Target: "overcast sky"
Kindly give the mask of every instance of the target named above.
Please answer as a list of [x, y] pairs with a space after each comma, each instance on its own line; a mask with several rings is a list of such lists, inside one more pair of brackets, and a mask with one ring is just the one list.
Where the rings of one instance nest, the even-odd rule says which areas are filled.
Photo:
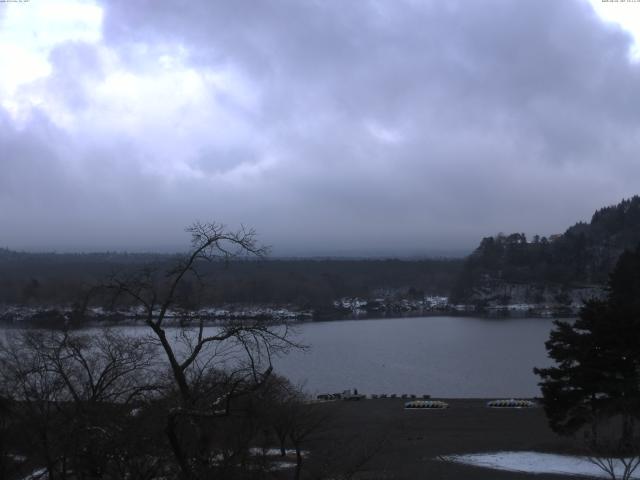
[[186, 246], [185, 226], [196, 220], [252, 225], [276, 255], [416, 255], [471, 250], [482, 237], [500, 232], [559, 233], [578, 220], [588, 220], [595, 209], [640, 192], [640, 56], [633, 31], [640, 37], [640, 3], [606, 3], [583, 0], [374, 0], [84, 1], [33, 0], [0, 4], [0, 245], [22, 250], [167, 250]]

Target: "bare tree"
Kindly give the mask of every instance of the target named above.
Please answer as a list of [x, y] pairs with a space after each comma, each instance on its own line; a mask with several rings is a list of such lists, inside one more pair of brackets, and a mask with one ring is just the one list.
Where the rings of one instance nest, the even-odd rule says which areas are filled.
[[285, 408], [289, 408], [289, 428], [288, 435], [295, 449], [296, 455], [296, 461], [295, 480], [299, 480], [302, 472], [303, 456], [302, 448], [305, 441], [312, 435], [317, 433], [322, 427], [326, 428], [327, 423], [331, 417], [331, 412], [326, 409], [318, 408], [318, 405], [306, 403], [301, 395], [295, 395], [285, 404]]
[[6, 398], [0, 396], [0, 478], [8, 478], [10, 467], [13, 463], [9, 457], [9, 450], [7, 429], [11, 412], [11, 408], [10, 401]]
[[[640, 438], [638, 438], [633, 425], [629, 426], [628, 416], [619, 416], [623, 424], [617, 428], [614, 422], [617, 416], [611, 417], [602, 416], [594, 421], [589, 432], [584, 433], [588, 452], [587, 459], [592, 463], [597, 466], [613, 480], [629, 480], [640, 465]], [[619, 430], [626, 431], [620, 438]]]
[[597, 454], [588, 457], [588, 459], [602, 470], [613, 480], [629, 480], [640, 464], [640, 456], [622, 457], [604, 454]]
[[[271, 361], [273, 356], [298, 346], [290, 338], [290, 327], [285, 324], [274, 324], [264, 320], [244, 321], [237, 320], [225, 322], [210, 329], [205, 328], [205, 319], [194, 314], [193, 285], [204, 287], [203, 263], [218, 260], [226, 261], [239, 256], [263, 257], [268, 251], [257, 244], [255, 231], [243, 228], [234, 232], [217, 223], [196, 223], [187, 229], [191, 236], [191, 251], [168, 267], [148, 267], [135, 274], [113, 278], [106, 287], [116, 294], [114, 299], [125, 298], [142, 312], [145, 325], [150, 329], [164, 353], [176, 391], [177, 403], [167, 414], [166, 434], [175, 458], [184, 479], [210, 478], [215, 468], [214, 456], [209, 447], [213, 419], [230, 415], [235, 400], [256, 391], [266, 382], [273, 370]], [[177, 329], [167, 330], [173, 325], [168, 321], [168, 317], [179, 318]], [[170, 339], [171, 331], [177, 333]]]
[[157, 386], [155, 382], [154, 346], [143, 338], [130, 337], [106, 329], [91, 335], [56, 331], [24, 331], [8, 334], [0, 344], [0, 392], [13, 401], [13, 414], [24, 434], [25, 448], [29, 448], [39, 467], [45, 467], [49, 480], [68, 478], [72, 470], [77, 479], [89, 473], [99, 479], [121, 456], [110, 454], [122, 441], [119, 436], [124, 418], [134, 402], [144, 400]]

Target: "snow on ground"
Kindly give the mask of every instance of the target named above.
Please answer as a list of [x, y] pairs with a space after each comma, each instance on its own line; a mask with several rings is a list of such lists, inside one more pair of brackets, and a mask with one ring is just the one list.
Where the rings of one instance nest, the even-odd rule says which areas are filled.
[[[460, 455], [453, 455], [441, 457], [442, 460], [475, 466], [510, 471], [539, 474], [560, 474], [575, 475], [604, 478], [610, 478], [604, 471], [584, 457], [532, 452], [495, 452], [491, 453], [484, 453]], [[632, 475], [632, 479], [640, 479], [640, 468]], [[617, 469], [619, 475], [622, 471], [622, 465], [620, 464]]]
[[[281, 450], [278, 448], [269, 448], [265, 449], [258, 447], [254, 447], [249, 449], [250, 454], [253, 455], [277, 456], [281, 456]], [[294, 449], [285, 449], [285, 456], [296, 456], [296, 450]], [[301, 456], [305, 457], [309, 455], [309, 452], [306, 450], [301, 450]]]
[[45, 468], [40, 468], [42, 469], [37, 469], [33, 471], [27, 476], [22, 479], [23, 480], [45, 480], [48, 478], [47, 471]]

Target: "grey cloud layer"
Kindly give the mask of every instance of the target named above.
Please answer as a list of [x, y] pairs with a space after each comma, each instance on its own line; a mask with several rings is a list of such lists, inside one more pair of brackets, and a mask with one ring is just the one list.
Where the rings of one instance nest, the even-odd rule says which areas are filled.
[[[3, 117], [0, 143], [4, 149], [0, 185], [3, 231], [0, 243], [35, 248], [163, 248], [181, 244], [183, 226], [198, 218], [253, 225], [278, 254], [384, 253], [401, 255], [474, 246], [481, 236], [506, 231], [551, 234], [590, 214], [596, 208], [637, 192], [639, 182], [640, 66], [627, 60], [631, 37], [600, 22], [584, 1], [340, 2], [247, 2], [105, 1], [104, 41], [132, 71], [144, 73], [159, 51], [180, 47], [187, 65], [203, 70], [230, 70], [243, 79], [254, 100], [245, 104], [222, 93], [213, 100], [239, 123], [232, 138], [224, 142], [224, 123], [176, 134], [194, 148], [174, 153], [192, 172], [186, 176], [169, 176], [153, 169], [152, 153], [173, 149], [174, 139], [151, 128], [147, 137], [128, 136], [126, 128], [97, 126], [94, 137], [77, 138], [37, 114], [20, 130]], [[73, 43], [57, 49], [51, 57], [55, 69], [47, 84], [74, 112], [92, 108], [92, 92], [84, 76], [104, 77], [104, 68], [91, 46]], [[45, 220], [50, 229], [41, 241], [33, 226]], [[180, 125], [179, 116], [162, 120]]]

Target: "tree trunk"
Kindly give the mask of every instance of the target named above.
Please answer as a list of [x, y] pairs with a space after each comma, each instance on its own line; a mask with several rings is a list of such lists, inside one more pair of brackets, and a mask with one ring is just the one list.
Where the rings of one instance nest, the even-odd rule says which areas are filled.
[[286, 457], [286, 434], [282, 434], [279, 432], [277, 432], [277, 436], [280, 444], [280, 453], [282, 457]]
[[299, 444], [295, 444], [296, 456], [296, 465], [295, 476], [295, 480], [299, 480], [300, 478], [302, 463], [302, 458], [300, 446]]
[[162, 328], [158, 327], [152, 323], [148, 323], [160, 341], [162, 347], [166, 354], [169, 361], [172, 372], [179, 389], [183, 403], [186, 407], [191, 398], [191, 392], [184, 373], [177, 360], [172, 347], [166, 337], [166, 333]]
[[631, 448], [633, 444], [634, 424], [634, 420], [632, 416], [628, 414], [623, 414], [622, 421], [623, 419], [622, 432], [622, 447], [625, 452]]
[[194, 475], [190, 468], [185, 454], [181, 446], [177, 435], [176, 428], [177, 427], [176, 416], [174, 413], [170, 413], [167, 421], [166, 432], [171, 448], [182, 473], [182, 478], [185, 480], [194, 480]]

